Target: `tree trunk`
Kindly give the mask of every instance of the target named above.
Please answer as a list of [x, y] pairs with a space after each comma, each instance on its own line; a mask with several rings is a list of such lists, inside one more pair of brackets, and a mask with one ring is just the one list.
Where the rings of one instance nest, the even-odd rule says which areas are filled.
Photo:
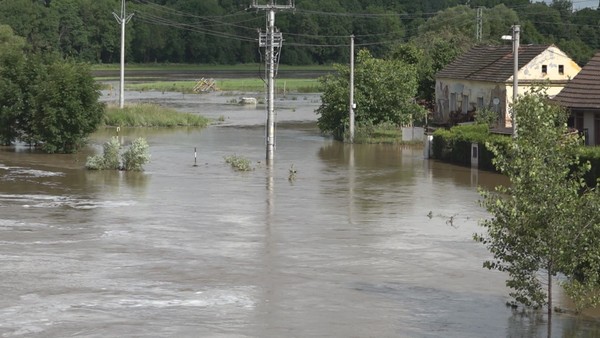
[[552, 313], [553, 311], [552, 306], [553, 308], [552, 301], [552, 268], [551, 264], [549, 264], [548, 271], [548, 288], [547, 292], [548, 302], [547, 300], [548, 311], [547, 316], [548, 314], [547, 327], [547, 337], [550, 338], [552, 337]]

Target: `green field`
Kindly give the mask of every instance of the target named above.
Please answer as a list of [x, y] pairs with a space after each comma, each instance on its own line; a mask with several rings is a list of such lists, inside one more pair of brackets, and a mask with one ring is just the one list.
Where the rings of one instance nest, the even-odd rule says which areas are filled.
[[[134, 83], [126, 84], [125, 88], [128, 90], [147, 91], [166, 91], [188, 93], [193, 93], [194, 86], [196, 85], [196, 81], [156, 81], [158, 82]], [[315, 93], [319, 92], [319, 83], [317, 79], [276, 79], [275, 89], [279, 93]], [[250, 78], [246, 79], [228, 79], [216, 80], [216, 86], [219, 91], [224, 91], [259, 92], [265, 90], [265, 83], [260, 79], [257, 78], [253, 79]]]

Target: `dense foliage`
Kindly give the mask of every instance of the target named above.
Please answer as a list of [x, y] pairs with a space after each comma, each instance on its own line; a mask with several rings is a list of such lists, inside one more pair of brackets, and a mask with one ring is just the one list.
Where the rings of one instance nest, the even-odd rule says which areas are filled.
[[492, 145], [498, 149], [504, 149], [510, 142], [510, 136], [495, 134], [490, 133], [488, 124], [483, 124], [463, 125], [454, 126], [450, 129], [439, 129], [434, 132], [432, 148], [434, 158], [453, 163], [465, 166], [471, 166], [471, 155], [472, 144], [478, 144], [479, 148], [479, 153], [478, 168], [484, 170], [496, 170], [492, 162], [494, 157], [487, 147]]
[[[328, 64], [336, 62], [347, 62], [349, 53], [349, 36], [354, 33], [358, 45], [369, 49], [374, 56], [383, 57], [399, 42], [421, 40], [420, 47], [427, 47], [427, 32], [442, 32], [444, 36], [452, 36], [461, 40], [466, 37], [471, 43], [475, 42], [476, 8], [483, 6], [483, 42], [500, 42], [501, 35], [508, 34], [511, 26], [516, 23], [522, 25], [522, 43], [554, 43], [583, 65], [600, 45], [600, 34], [596, 28], [600, 18], [600, 11], [588, 8], [572, 11], [572, 1], [555, 0], [550, 4], [525, 0], [428, 0], [418, 1], [410, 0], [378, 1], [364, 0], [344, 1], [295, 0], [296, 10], [277, 12], [276, 24], [285, 37], [284, 50], [280, 60], [287, 64]], [[173, 62], [230, 64], [255, 62], [259, 60], [257, 28], [265, 29], [264, 12], [250, 9], [251, 0], [127, 0], [127, 10], [136, 14], [127, 26], [127, 59], [131, 62]], [[2, 0], [0, 4], [0, 22], [10, 25], [19, 36], [26, 37], [29, 48], [36, 52], [55, 52], [63, 56], [91, 62], [113, 63], [119, 61], [120, 29], [112, 14], [120, 11], [120, 0]]]
[[600, 206], [600, 196], [597, 191], [587, 188], [582, 177], [590, 164], [580, 164], [577, 154], [582, 141], [576, 133], [568, 134], [566, 124], [568, 114], [560, 108], [549, 103], [543, 91], [535, 90], [520, 99], [516, 105], [519, 121], [518, 137], [505, 148], [490, 147], [496, 156], [494, 161], [499, 171], [508, 176], [511, 184], [507, 187], [497, 187], [495, 192], [484, 191], [482, 204], [492, 216], [481, 223], [487, 232], [474, 237], [486, 246], [493, 256], [484, 266], [508, 273], [507, 286], [512, 289], [511, 295], [517, 303], [535, 307], [548, 306], [548, 316], [552, 314], [552, 287], [554, 278], [560, 274], [564, 283], [566, 292], [575, 302], [578, 309], [599, 304], [600, 247], [594, 244], [600, 233], [600, 216], [597, 211]]
[[[355, 69], [355, 86], [354, 101], [356, 105], [355, 112], [355, 120], [357, 125], [377, 125], [385, 123], [391, 123], [397, 126], [406, 125], [424, 116], [424, 110], [414, 102], [417, 90], [416, 66], [397, 60], [386, 60], [374, 58], [367, 50], [363, 50], [358, 53]], [[328, 75], [322, 79], [323, 88], [322, 103], [317, 110], [319, 117], [317, 123], [322, 132], [332, 134], [338, 139], [344, 139], [349, 123], [349, 90], [350, 66], [336, 65], [337, 73]]]
[[48, 56], [27, 55], [24, 50], [25, 45], [22, 39], [14, 35], [8, 26], [0, 26], [0, 141], [5, 145], [19, 139], [31, 144], [40, 145], [46, 152], [75, 152], [83, 143], [87, 135], [94, 131], [100, 122], [104, 111], [104, 106], [98, 102], [100, 88], [91, 75], [89, 67], [80, 63], [64, 61]]

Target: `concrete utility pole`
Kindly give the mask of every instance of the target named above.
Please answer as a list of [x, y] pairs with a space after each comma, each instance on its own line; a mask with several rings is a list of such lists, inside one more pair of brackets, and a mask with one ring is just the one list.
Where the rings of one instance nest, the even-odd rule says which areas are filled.
[[517, 138], [517, 114], [515, 106], [518, 96], [518, 79], [519, 63], [518, 59], [520, 39], [520, 25], [513, 25], [513, 51], [514, 59], [513, 82], [513, 114], [512, 118], [513, 124], [513, 136]]
[[124, 106], [124, 78], [125, 56], [125, 25], [129, 22], [133, 15], [134, 14], [126, 15], [126, 9], [125, 0], [122, 0], [121, 5], [121, 10], [120, 17], [117, 13], [113, 12], [113, 14], [119, 24], [121, 24], [121, 38], [120, 73], [120, 82], [119, 103], [119, 107], [122, 109]]
[[349, 126], [350, 130], [349, 141], [350, 143], [354, 143], [355, 124], [354, 103], [354, 40], [355, 36], [351, 34], [351, 38], [350, 63], [350, 84], [349, 82], [350, 89], [350, 93], [349, 104], [350, 108], [349, 113], [350, 124]]
[[476, 28], [476, 40], [479, 44], [482, 40], [483, 24], [483, 20], [482, 16], [483, 14], [482, 10], [483, 8], [482, 7], [478, 7], [477, 9]]
[[513, 64], [513, 98], [512, 102], [513, 108], [512, 115], [513, 133], [513, 137], [517, 137], [518, 130], [517, 125], [517, 113], [515, 107], [516, 102], [518, 97], [518, 79], [519, 63], [518, 59], [520, 38], [520, 25], [512, 25], [512, 35], [507, 35], [501, 36], [503, 40], [512, 40]]
[[264, 10], [268, 12], [266, 33], [259, 33], [259, 43], [260, 47], [265, 47], [266, 53], [267, 87], [268, 85], [267, 102], [267, 113], [266, 158], [268, 163], [272, 162], [274, 157], [275, 139], [275, 128], [274, 97], [274, 90], [276, 71], [276, 63], [278, 63], [279, 50], [283, 41], [281, 33], [276, 31], [275, 26], [275, 11], [294, 9], [294, 5], [292, 1], [288, 1], [288, 5], [277, 5], [274, 0], [269, 0], [269, 4], [265, 5], [260, 5], [254, 0], [251, 7], [260, 10]]

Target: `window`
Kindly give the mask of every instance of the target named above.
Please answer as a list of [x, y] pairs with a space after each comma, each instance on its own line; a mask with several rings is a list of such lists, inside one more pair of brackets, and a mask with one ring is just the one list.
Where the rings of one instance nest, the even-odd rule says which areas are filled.
[[457, 97], [456, 93], [451, 93], [450, 96], [450, 110], [451, 112], [455, 112], [456, 111]]
[[560, 65], [559, 64], [558, 69], [560, 75], [564, 75], [564, 65]]
[[482, 97], [478, 97], [477, 100], [477, 107], [480, 109], [484, 108], [484, 98]]
[[467, 95], [463, 95], [462, 98], [462, 114], [467, 114], [469, 105], [469, 97]]
[[584, 130], [584, 119], [583, 112], [577, 112], [575, 113], [571, 113], [567, 122], [568, 127], [576, 129], [581, 132]]
[[543, 74], [547, 74], [547, 65], [542, 65], [542, 72]]

